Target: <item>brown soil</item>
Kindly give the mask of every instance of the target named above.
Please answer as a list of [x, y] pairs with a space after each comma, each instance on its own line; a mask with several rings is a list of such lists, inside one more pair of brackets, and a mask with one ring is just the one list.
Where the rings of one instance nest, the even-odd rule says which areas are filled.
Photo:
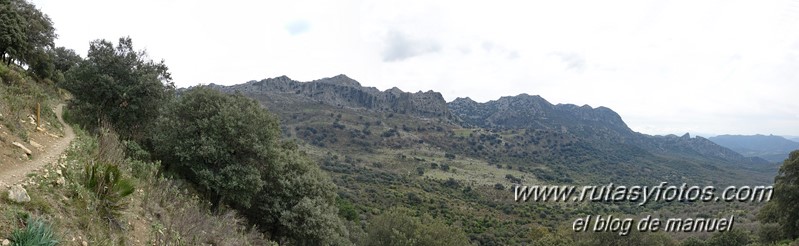
[[[12, 145], [10, 141], [7, 143], [1, 143], [4, 155], [0, 164], [0, 191], [4, 190], [14, 184], [19, 183], [25, 179], [27, 174], [39, 169], [45, 165], [51, 163], [55, 163], [63, 152], [64, 152], [75, 137], [73, 130], [69, 125], [64, 123], [62, 116], [62, 109], [65, 104], [59, 104], [54, 110], [57, 116], [59, 122], [63, 127], [63, 135], [58, 135], [48, 131], [35, 131], [29, 133], [29, 139], [38, 144], [43, 148], [36, 148], [29, 142], [17, 141], [32, 151], [31, 157], [27, 158], [24, 151], [16, 146]], [[8, 134], [0, 130], [0, 134], [4, 134], [6, 140], [13, 139]]]

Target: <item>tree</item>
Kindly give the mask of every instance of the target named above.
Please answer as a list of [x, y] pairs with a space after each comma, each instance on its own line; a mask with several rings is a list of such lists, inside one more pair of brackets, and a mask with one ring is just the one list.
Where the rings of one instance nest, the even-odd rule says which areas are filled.
[[0, 60], [9, 64], [11, 63], [13, 56], [17, 55], [22, 46], [25, 41], [25, 36], [23, 28], [24, 19], [18, 12], [15, 5], [13, 4], [11, 0], [0, 0], [0, 56]]
[[53, 81], [57, 83], [61, 83], [65, 81], [65, 74], [72, 68], [78, 65], [83, 59], [73, 50], [62, 47], [58, 47], [48, 51], [49, 59], [53, 62], [51, 62], [53, 71], [51, 76], [49, 76]]
[[51, 49], [44, 50], [38, 49], [36, 51], [29, 54], [27, 58], [29, 62], [29, 68], [28, 66], [29, 73], [31, 73], [37, 77], [41, 80], [48, 79], [53, 79], [57, 76], [57, 72], [53, 63], [54, 55]]
[[195, 87], [185, 92], [166, 107], [163, 116], [156, 121], [156, 133], [153, 137], [153, 154], [171, 169], [183, 175], [211, 200], [215, 207], [227, 205], [238, 210], [275, 239], [282, 242], [289, 241], [302, 245], [313, 243], [328, 244], [348, 244], [348, 231], [337, 214], [335, 185], [293, 143], [279, 143], [280, 130], [277, 119], [272, 116], [255, 101], [239, 94], [230, 95], [205, 87]]
[[34, 5], [23, 0], [0, 0], [0, 57], [8, 54], [5, 61], [9, 66], [13, 59], [16, 59], [27, 65], [31, 72], [41, 78], [48, 78], [53, 75], [52, 62], [49, 58], [48, 51], [54, 48], [54, 41], [57, 36], [52, 22], [48, 16], [37, 9]]
[[19, 59], [29, 65], [33, 65], [41, 60], [46, 50], [54, 48], [54, 41], [57, 37], [53, 24], [49, 17], [38, 9], [33, 5], [24, 0], [13, 0], [16, 10], [24, 20], [22, 28], [25, 36], [25, 41], [21, 46]]
[[777, 222], [782, 228], [784, 236], [790, 239], [796, 239], [799, 235], [799, 149], [789, 153], [789, 157], [783, 162], [775, 179], [773, 199], [760, 211], [759, 218], [765, 222]]
[[775, 223], [760, 223], [757, 233], [757, 237], [760, 242], [764, 244], [773, 244], [784, 239], [785, 239], [783, 228], [779, 224]]
[[23, 27], [25, 35], [25, 41], [22, 46], [19, 59], [24, 63], [28, 65], [28, 71], [40, 79], [51, 79], [55, 74], [55, 70], [52, 59], [51, 52], [54, 47], [54, 41], [57, 37], [53, 24], [49, 17], [38, 9], [33, 5], [23, 0], [16, 0], [19, 4], [19, 12], [25, 21]]
[[74, 50], [63, 47], [57, 47], [52, 51], [53, 57], [53, 63], [56, 70], [64, 72], [69, 71], [71, 68], [76, 66], [83, 60]]
[[245, 212], [248, 218], [256, 223], [273, 237], [282, 241], [291, 240], [300, 245], [316, 244], [321, 245], [346, 245], [348, 232], [341, 219], [337, 216], [338, 210], [335, 205], [336, 196], [336, 187], [329, 179], [303, 152], [299, 151], [297, 145], [291, 142], [282, 144], [277, 151], [272, 152], [278, 154], [267, 163], [262, 174], [262, 178], [265, 182], [264, 186], [256, 196], [252, 207]]
[[166, 109], [163, 117], [158, 120], [157, 126], [158, 132], [153, 136], [154, 154], [165, 164], [176, 170], [198, 186], [216, 206], [223, 202], [239, 207], [248, 208], [254, 195], [259, 192], [264, 183], [261, 176], [263, 162], [273, 157], [279, 130], [276, 119], [263, 110], [257, 103], [240, 95], [228, 95], [204, 87], [200, 87], [188, 91]]
[[130, 138], [136, 140], [143, 140], [146, 132], [159, 114], [160, 106], [168, 101], [174, 93], [174, 87], [167, 67], [163, 61], [156, 63], [149, 59], [144, 51], [135, 51], [130, 37], [119, 38], [119, 43], [115, 48], [112, 43], [105, 40], [96, 40], [91, 43], [86, 59], [69, 71], [62, 86], [74, 94], [73, 109], [78, 112], [74, 115], [80, 115], [84, 117], [80, 123], [90, 126], [96, 126], [98, 119], [106, 118], [123, 138]]

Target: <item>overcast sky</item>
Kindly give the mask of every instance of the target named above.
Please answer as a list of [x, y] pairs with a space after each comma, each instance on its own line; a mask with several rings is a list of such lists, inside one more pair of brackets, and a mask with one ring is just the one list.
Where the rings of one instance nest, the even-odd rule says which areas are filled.
[[145, 0], [140, 1], [34, 0], [35, 4], [51, 17], [60, 36], [56, 43], [85, 55], [91, 40], [98, 39], [116, 40], [122, 36], [131, 36], [136, 49], [146, 49], [153, 60], [165, 59], [178, 87], [212, 83], [229, 85], [285, 75], [296, 80], [305, 81], [345, 74], [364, 85], [384, 90], [395, 86], [405, 91], [434, 90], [442, 93], [448, 102], [460, 97], [469, 97], [480, 102], [523, 93], [542, 96], [550, 102], [609, 107], [619, 113], [633, 130], [650, 134], [762, 134], [799, 135], [799, 0], [755, 1], [534, 1], [481, 1], [474, 3], [455, 1], [196, 1]]

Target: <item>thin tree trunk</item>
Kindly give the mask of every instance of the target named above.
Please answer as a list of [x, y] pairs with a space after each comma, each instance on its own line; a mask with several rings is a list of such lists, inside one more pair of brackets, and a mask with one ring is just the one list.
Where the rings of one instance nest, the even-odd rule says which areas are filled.
[[218, 194], [211, 194], [211, 199], [212, 205], [211, 209], [214, 213], [218, 212], [222, 200], [222, 196]]

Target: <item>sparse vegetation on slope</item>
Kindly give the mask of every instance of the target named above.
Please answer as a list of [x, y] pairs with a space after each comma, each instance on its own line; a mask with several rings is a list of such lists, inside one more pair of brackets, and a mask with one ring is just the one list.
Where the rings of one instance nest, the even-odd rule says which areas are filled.
[[[78, 244], [84, 241], [92, 245], [132, 245], [173, 243], [180, 245], [194, 245], [202, 243], [211, 243], [217, 245], [262, 245], [267, 243], [256, 230], [248, 230], [243, 220], [231, 211], [211, 212], [209, 203], [202, 201], [187, 185], [167, 179], [159, 174], [159, 164], [128, 159], [123, 156], [109, 164], [102, 164], [106, 171], [109, 166], [116, 170], [108, 175], [87, 175], [84, 168], [91, 167], [91, 163], [100, 163], [101, 146], [98, 142], [109, 142], [107, 135], [101, 135], [99, 140], [79, 129], [77, 139], [69, 150], [50, 166], [31, 175], [24, 183], [32, 201], [28, 203], [14, 203], [7, 200], [0, 200], [0, 232], [0, 237], [11, 237], [12, 231], [19, 230], [30, 223], [19, 223], [29, 217], [41, 218], [51, 224], [54, 235], [62, 241]], [[97, 194], [97, 185], [86, 185], [95, 182], [113, 183], [115, 179], [130, 180], [125, 189], [108, 189], [108, 194]]]
[[[395, 88], [385, 91], [364, 87], [344, 75], [303, 83], [283, 77], [228, 87], [214, 85], [175, 90], [165, 62], [153, 62], [144, 51], [135, 50], [131, 38], [121, 38], [116, 45], [103, 39], [92, 42], [86, 60], [65, 48], [53, 47], [54, 32], [49, 18], [24, 0], [0, 0], [0, 35], [0, 55], [6, 64], [0, 66], [0, 140], [5, 148], [15, 141], [27, 142], [36, 126], [30, 122], [36, 103], [42, 104], [44, 122], [56, 122], [50, 106], [65, 101], [56, 86], [68, 90], [73, 98], [64, 116], [80, 127], [71, 148], [46, 168], [28, 175], [22, 186], [29, 197], [20, 201], [0, 198], [0, 239], [82, 245], [607, 245], [796, 245], [795, 170], [798, 155], [790, 154], [776, 179], [778, 196], [767, 206], [755, 203], [726, 203], [654, 202], [643, 206], [622, 202], [515, 202], [511, 190], [518, 185], [551, 184], [576, 185], [654, 185], [663, 181], [696, 185], [760, 184], [769, 182], [771, 173], [755, 167], [760, 160], [742, 157], [703, 138], [643, 135], [629, 129], [618, 114], [605, 107], [553, 105], [538, 96], [521, 95], [481, 104], [464, 98], [448, 104], [438, 92], [405, 93]], [[622, 237], [616, 232], [589, 233], [573, 232], [571, 222], [578, 217], [604, 215], [712, 218], [734, 214], [737, 228], [723, 233], [632, 233]], [[4, 147], [1, 158], [22, 160], [22, 155], [10, 156]]]

